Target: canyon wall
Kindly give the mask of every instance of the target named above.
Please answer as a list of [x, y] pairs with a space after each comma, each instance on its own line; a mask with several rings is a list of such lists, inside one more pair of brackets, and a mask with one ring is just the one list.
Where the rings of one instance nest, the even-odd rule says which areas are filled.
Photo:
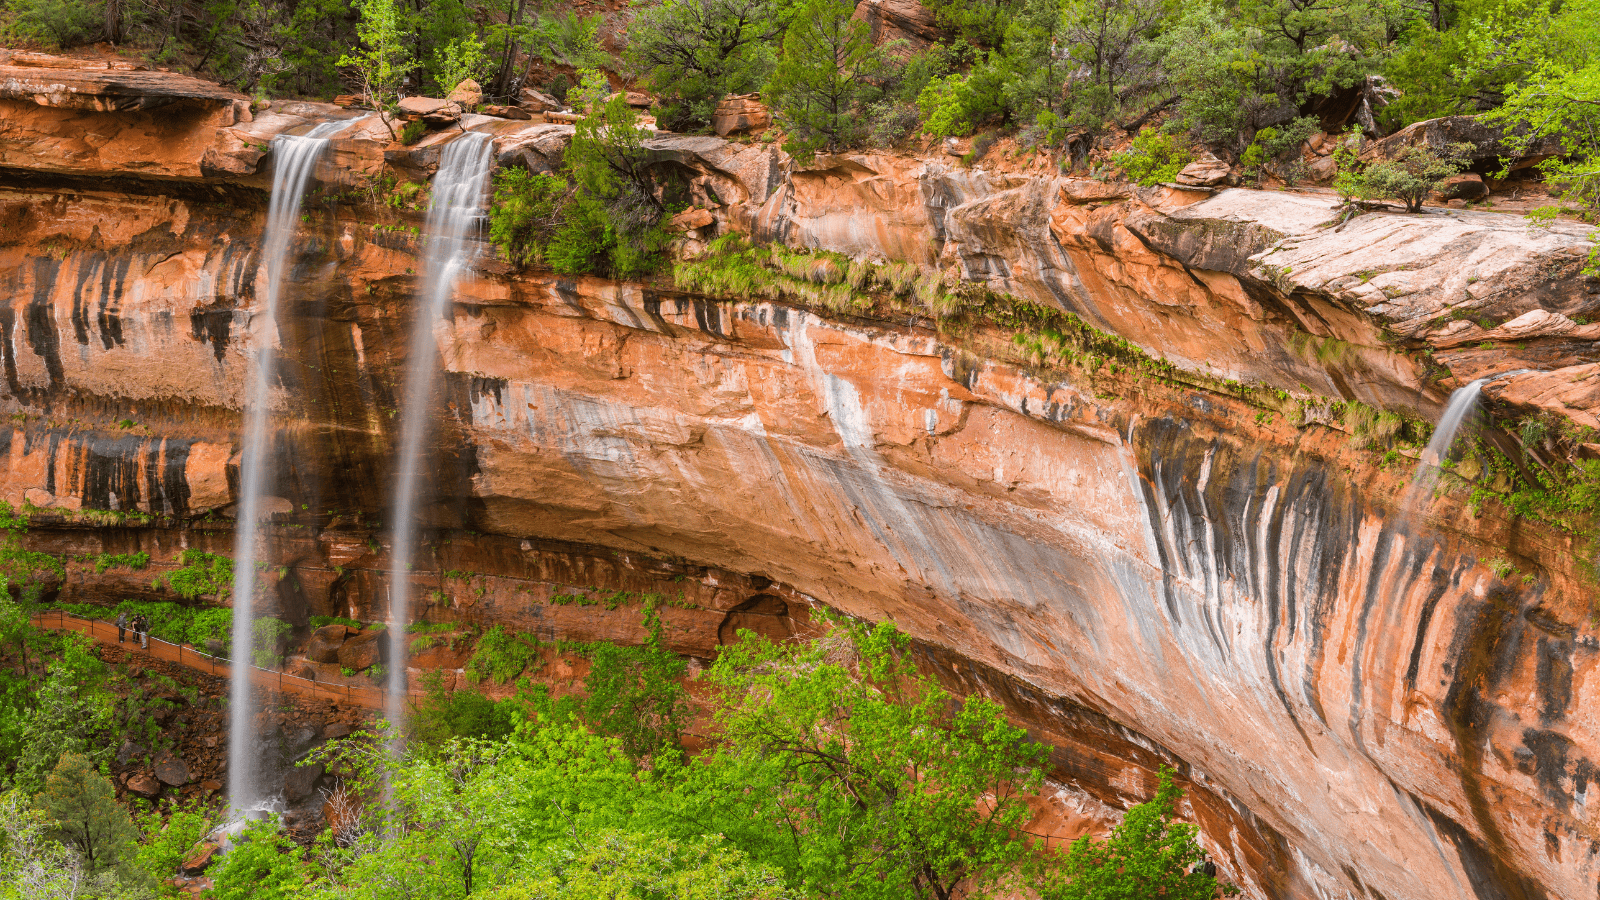
[[[1449, 491], [1404, 524], [1397, 506], [1413, 466], [1357, 447], [1328, 409], [1342, 399], [1434, 419], [1453, 386], [1483, 376], [1496, 403], [1593, 427], [1600, 283], [1579, 274], [1593, 232], [1482, 212], [1373, 213], [1342, 223], [1331, 195], [1150, 188], [896, 156], [826, 156], [803, 168], [771, 146], [662, 135], [647, 143], [656, 165], [717, 220], [684, 241], [691, 255], [716, 231], [944, 271], [990, 290], [1069, 312], [1175, 367], [1030, 357], [1001, 326], [863, 309], [847, 315], [785, 302], [692, 295], [671, 287], [513, 271], [486, 249], [437, 333], [445, 367], [427, 556], [416, 575], [429, 619], [502, 624], [554, 638], [640, 640], [639, 610], [561, 604], [572, 590], [663, 593], [670, 645], [706, 658], [739, 627], [792, 634], [814, 604], [900, 625], [947, 682], [994, 695], [1051, 747], [1060, 803], [1121, 808], [1148, 796], [1159, 764], [1177, 766], [1218, 863], [1252, 898], [1577, 898], [1600, 892], [1600, 812], [1586, 806], [1600, 744], [1591, 549], [1580, 540]], [[0, 359], [6, 379], [0, 497], [35, 513], [34, 541], [58, 550], [146, 548], [165, 561], [181, 546], [227, 547], [247, 347], [275, 340], [286, 359], [278, 392], [275, 602], [291, 619], [317, 613], [382, 619], [383, 538], [398, 385], [418, 287], [420, 205], [388, 201], [373, 175], [424, 179], [448, 133], [392, 147], [372, 119], [303, 103], [264, 111], [145, 83], [149, 103], [64, 104], [13, 67], [0, 116]], [[253, 317], [271, 135], [326, 117], [351, 120], [320, 169], [279, 323]], [[568, 128], [467, 117], [465, 127], [493, 132], [501, 165], [556, 166]], [[111, 598], [151, 591], [149, 577], [71, 577], [62, 595]], [[152, 163], [140, 150], [163, 127], [169, 155]], [[40, 145], [70, 127], [79, 144]]]

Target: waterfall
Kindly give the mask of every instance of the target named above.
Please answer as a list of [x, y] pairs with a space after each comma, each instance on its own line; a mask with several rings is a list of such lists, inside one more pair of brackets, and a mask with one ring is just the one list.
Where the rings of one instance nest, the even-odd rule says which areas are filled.
[[298, 224], [303, 195], [318, 160], [329, 143], [326, 136], [346, 126], [346, 122], [321, 123], [305, 136], [280, 135], [272, 141], [273, 185], [259, 266], [265, 270], [266, 284], [253, 315], [254, 352], [249, 365], [239, 483], [233, 579], [233, 608], [228, 761], [230, 805], [236, 814], [247, 814], [261, 804], [258, 753], [249, 667], [253, 661], [254, 604], [266, 469], [272, 464], [266, 449], [271, 417], [270, 393], [275, 377], [278, 302]]
[[486, 187], [492, 163], [492, 145], [488, 135], [467, 132], [446, 146], [432, 184], [431, 201], [424, 228], [424, 284], [413, 327], [404, 386], [398, 475], [393, 496], [391, 568], [389, 583], [389, 648], [386, 716], [398, 730], [403, 720], [407, 683], [406, 673], [407, 653], [406, 629], [409, 622], [410, 572], [415, 546], [417, 497], [424, 459], [423, 449], [432, 421], [436, 343], [434, 333], [445, 313], [457, 279], [471, 261], [476, 246], [468, 238], [483, 216]]
[[1439, 480], [1442, 465], [1450, 450], [1461, 426], [1475, 408], [1482, 386], [1490, 379], [1479, 379], [1468, 384], [1453, 393], [1428, 445], [1424, 450], [1413, 480], [1403, 496], [1400, 508], [1400, 522], [1403, 526], [1428, 503]]

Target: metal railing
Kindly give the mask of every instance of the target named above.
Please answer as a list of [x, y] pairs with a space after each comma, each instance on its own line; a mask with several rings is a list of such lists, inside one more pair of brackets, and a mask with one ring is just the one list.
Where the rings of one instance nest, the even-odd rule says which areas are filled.
[[[380, 710], [385, 709], [388, 692], [380, 688], [331, 683], [287, 674], [280, 670], [264, 668], [247, 663], [252, 683], [258, 686]], [[149, 633], [150, 653], [157, 658], [164, 659], [219, 677], [232, 678], [233, 662], [205, 653], [190, 645], [168, 641]], [[97, 639], [102, 637], [109, 642], [117, 627], [114, 622], [80, 616], [57, 608], [33, 615], [32, 622], [39, 627], [53, 627], [45, 623], [54, 619], [56, 629], [86, 632]], [[412, 690], [407, 697], [419, 697], [423, 694]], [[87, 628], [75, 628], [72, 623], [85, 623]], [[127, 634], [134, 635], [133, 629], [127, 628]]]

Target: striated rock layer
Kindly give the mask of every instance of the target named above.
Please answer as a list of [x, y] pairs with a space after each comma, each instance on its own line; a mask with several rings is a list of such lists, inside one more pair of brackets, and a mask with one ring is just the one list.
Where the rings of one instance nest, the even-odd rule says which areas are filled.
[[[1563, 224], [1542, 232], [1493, 213], [1369, 214], [1339, 227], [1331, 197], [1277, 193], [1140, 190], [1090, 181], [982, 173], [931, 161], [869, 156], [826, 158], [803, 170], [772, 148], [662, 135], [649, 148], [723, 231], [939, 269], [1081, 318], [1179, 366], [1183, 378], [1155, 380], [1138, 366], [1029, 367], [1005, 330], [983, 325], [943, 334], [923, 319], [828, 316], [783, 303], [697, 297], [661, 287], [514, 273], [487, 254], [439, 333], [448, 378], [430, 515], [436, 542], [416, 575], [427, 618], [505, 625], [555, 638], [640, 640], [642, 595], [661, 594], [670, 645], [703, 658], [742, 627], [793, 634], [814, 602], [902, 626], [950, 684], [995, 695], [1052, 747], [1062, 808], [1135, 803], [1149, 794], [1158, 764], [1178, 766], [1220, 865], [1253, 897], [1544, 898], [1591, 896], [1600, 877], [1600, 812], [1586, 806], [1600, 744], [1596, 640], [1580, 541], [1443, 497], [1406, 532], [1394, 507], [1408, 477], [1327, 424], [1294, 425], [1259, 398], [1294, 394], [1308, 410], [1338, 397], [1432, 417], [1456, 382], [1504, 374], [1485, 390], [1505, 403], [1590, 424], [1600, 285], [1577, 274], [1593, 233]], [[0, 498], [43, 509], [33, 539], [57, 551], [146, 549], [163, 562], [183, 546], [227, 547], [246, 349], [254, 334], [284, 347], [276, 446], [281, 574], [269, 578], [282, 612], [383, 618], [383, 513], [418, 262], [417, 211], [374, 202], [373, 172], [424, 178], [448, 135], [388, 148], [375, 121], [351, 122], [309, 211], [280, 323], [253, 320], [269, 137], [334, 112], [296, 105], [238, 122], [232, 105], [163, 125], [187, 129], [158, 165], [136, 154], [157, 111], [126, 102], [109, 111], [16, 99], [0, 112], [0, 259], [0, 359], [6, 394]], [[468, 116], [465, 126], [494, 132], [501, 164], [556, 166], [565, 130]], [[149, 573], [70, 574], [62, 595], [111, 598], [151, 590]], [[30, 142], [67, 126], [97, 135], [93, 156], [29, 151]]]

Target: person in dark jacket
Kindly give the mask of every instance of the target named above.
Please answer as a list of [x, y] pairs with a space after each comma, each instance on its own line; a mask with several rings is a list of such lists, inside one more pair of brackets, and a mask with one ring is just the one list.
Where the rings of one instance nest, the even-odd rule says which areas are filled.
[[140, 642], [141, 649], [148, 649], [148, 638], [149, 620], [147, 616], [140, 614], [134, 621], [135, 630]]
[[119, 613], [115, 621], [118, 633], [118, 643], [120, 644], [124, 642], [127, 627], [129, 623], [126, 611]]

